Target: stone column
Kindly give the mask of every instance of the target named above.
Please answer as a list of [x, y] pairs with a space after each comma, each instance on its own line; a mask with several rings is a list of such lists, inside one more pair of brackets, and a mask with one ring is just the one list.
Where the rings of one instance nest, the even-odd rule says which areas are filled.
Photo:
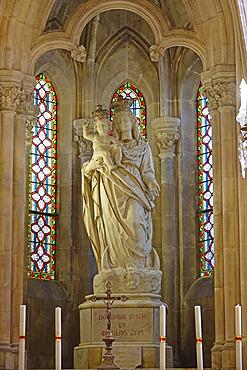
[[223, 91], [221, 102], [220, 100], [219, 110], [221, 118], [221, 138], [222, 144], [221, 148], [222, 162], [222, 214], [223, 218], [222, 223], [223, 227], [224, 275], [224, 289], [225, 297], [224, 301], [225, 315], [225, 341], [222, 354], [222, 366], [235, 368], [235, 334], [234, 307], [240, 300], [239, 260], [239, 234], [238, 213], [237, 168], [238, 159], [237, 156], [238, 151], [237, 144], [237, 131], [235, 121], [236, 113], [235, 104], [235, 84], [224, 83], [221, 87]]
[[[221, 153], [221, 135], [220, 114], [218, 110], [218, 102], [216, 97], [214, 94], [212, 86], [208, 84], [204, 91], [205, 95], [208, 99], [210, 112], [212, 119], [212, 125], [213, 135], [212, 133], [213, 161], [214, 201], [214, 242], [216, 247], [214, 253], [217, 266], [214, 272], [215, 305], [215, 307], [224, 307], [224, 291], [223, 287], [224, 283], [223, 268], [223, 241], [222, 218], [222, 179], [221, 172], [222, 174]], [[215, 309], [215, 341], [214, 346], [212, 349], [212, 367], [221, 367], [221, 355], [222, 345], [224, 342], [224, 335], [225, 319], [220, 310]]]
[[27, 120], [29, 120], [35, 116], [33, 101], [33, 84], [27, 89], [21, 88], [16, 110], [17, 114], [15, 118], [14, 126], [13, 149], [14, 156], [13, 161], [13, 211], [12, 230], [13, 234], [12, 249], [12, 334], [12, 345], [17, 347], [19, 340], [19, 305], [23, 303], [24, 295], [24, 282], [27, 275], [27, 267], [26, 252], [27, 248], [26, 241], [26, 218], [28, 210], [28, 172], [26, 172], [26, 158], [25, 147], [26, 125]]
[[[167, 318], [168, 341], [171, 337], [176, 351], [178, 340], [179, 312], [179, 262], [178, 239], [178, 175], [177, 166], [176, 147], [180, 136], [179, 131], [180, 120], [175, 117], [161, 117], [152, 120], [152, 127], [159, 151], [160, 165], [161, 191], [161, 210], [162, 250], [161, 260], [162, 280], [162, 285], [163, 299], [168, 305], [168, 310], [169, 314]], [[175, 358], [176, 361], [176, 353]]]
[[[0, 339], [0, 368], [9, 369], [17, 368], [17, 358], [19, 334], [19, 305], [23, 302], [24, 270], [24, 251], [25, 239], [24, 235], [25, 231], [24, 225], [25, 205], [25, 152], [24, 148], [25, 142], [25, 122], [32, 99], [31, 95], [33, 78], [32, 76], [26, 76], [25, 85], [21, 84], [23, 77], [20, 73], [7, 71], [2, 71], [0, 78], [0, 121], [1, 143], [0, 147], [1, 161], [0, 192], [0, 231], [1, 235], [0, 246], [0, 256], [2, 268], [0, 270], [0, 320], [1, 324]], [[25, 90], [29, 83], [29, 91]]]
[[215, 240], [215, 344], [212, 350], [212, 367], [229, 369], [235, 367], [234, 315], [234, 306], [239, 302], [240, 296], [240, 283], [238, 271], [239, 267], [239, 231], [238, 220], [237, 161], [237, 131], [235, 121], [236, 114], [235, 110], [235, 85], [227, 74], [224, 79], [222, 74], [214, 81], [209, 81], [205, 77], [206, 83], [205, 94], [209, 100], [209, 107], [212, 111], [213, 143], [214, 199], [214, 218]]
[[14, 368], [14, 359], [11, 344], [11, 316], [12, 262], [12, 235], [13, 189], [13, 148], [14, 126], [16, 103], [19, 91], [17, 87], [10, 84], [0, 86], [0, 115], [1, 143], [0, 147], [1, 157], [0, 196], [0, 232], [1, 236], [0, 243], [0, 258], [1, 262], [0, 277], [0, 320], [1, 324], [0, 339], [0, 368], [6, 368], [10, 369]]

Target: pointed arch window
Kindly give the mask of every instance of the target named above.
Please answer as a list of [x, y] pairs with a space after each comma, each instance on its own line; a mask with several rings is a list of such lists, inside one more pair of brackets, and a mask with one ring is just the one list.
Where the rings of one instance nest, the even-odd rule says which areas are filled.
[[197, 147], [198, 169], [198, 212], [199, 234], [200, 271], [200, 276], [209, 276], [213, 274], [214, 266], [214, 240], [213, 217], [213, 175], [212, 152], [212, 132], [211, 119], [208, 108], [208, 99], [202, 95], [202, 84], [200, 84], [197, 95]]
[[[142, 93], [135, 85], [130, 82], [127, 82], [123, 84], [114, 92], [112, 99], [112, 104], [117, 98], [117, 97], [121, 95], [124, 99], [132, 99], [133, 103], [130, 109], [137, 118], [137, 119], [139, 123], [140, 131], [143, 136], [146, 137], [146, 103], [144, 97]], [[113, 112], [111, 109], [111, 117], [113, 116]]]
[[54, 279], [55, 271], [56, 238], [57, 204], [57, 99], [55, 89], [47, 76], [43, 72], [36, 77], [36, 85], [34, 91], [34, 104], [38, 109], [38, 113], [35, 126], [34, 125], [30, 156], [29, 191], [29, 208], [28, 231], [28, 276], [30, 277], [49, 280]]

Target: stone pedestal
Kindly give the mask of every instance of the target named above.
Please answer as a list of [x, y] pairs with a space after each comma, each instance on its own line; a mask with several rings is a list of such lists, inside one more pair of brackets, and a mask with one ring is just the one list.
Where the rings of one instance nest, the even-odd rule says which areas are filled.
[[[116, 363], [122, 368], [134, 368], [138, 367], [151, 368], [155, 368], [159, 367], [159, 307], [161, 304], [161, 296], [157, 294], [144, 294], [146, 293], [132, 294], [124, 293], [129, 299], [125, 302], [117, 301], [113, 303], [112, 312], [112, 333], [115, 340], [113, 347]], [[79, 306], [80, 312], [80, 345], [74, 349], [74, 368], [94, 369], [101, 364], [104, 351], [104, 344], [103, 339], [106, 334], [106, 308], [103, 301], [93, 302], [89, 299], [93, 296], [86, 296], [86, 302]], [[172, 368], [172, 348], [167, 345], [167, 366]], [[102, 298], [106, 295], [102, 294]]]

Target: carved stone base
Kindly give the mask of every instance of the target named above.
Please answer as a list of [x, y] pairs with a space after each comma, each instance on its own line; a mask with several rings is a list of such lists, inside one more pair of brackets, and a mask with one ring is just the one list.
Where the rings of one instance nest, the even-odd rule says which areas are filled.
[[94, 291], [95, 294], [102, 294], [106, 291], [105, 285], [108, 280], [112, 283], [112, 291], [115, 293], [127, 294], [140, 293], [144, 293], [159, 294], [161, 289], [161, 282], [162, 272], [158, 270], [147, 270], [127, 269], [123, 269], [120, 268], [112, 270], [102, 270], [99, 274], [95, 275], [93, 283]]
[[223, 345], [220, 343], [215, 343], [211, 351], [212, 364], [212, 368], [220, 369], [222, 366], [222, 349]]
[[0, 369], [13, 370], [18, 368], [18, 347], [14, 347], [7, 345], [2, 345], [0, 342]]
[[235, 347], [235, 343], [232, 339], [232, 341], [226, 341], [223, 346], [222, 351], [222, 369], [232, 370], [236, 369], [236, 356]]
[[[112, 351], [115, 356], [116, 364], [123, 368], [134, 368], [138, 367], [149, 368], [159, 368], [159, 306], [162, 304], [160, 295], [156, 294], [128, 294], [124, 291], [123, 293], [129, 298], [126, 302], [114, 301], [112, 308], [112, 333], [115, 340]], [[106, 334], [106, 310], [105, 305], [102, 301], [90, 302], [90, 296], [86, 296], [86, 302], [79, 306], [80, 314], [80, 345], [74, 348], [74, 368], [79, 369], [96, 369], [102, 362], [102, 357], [105, 352], [105, 345], [103, 341]], [[172, 348], [167, 345], [167, 367], [172, 367], [173, 363]]]

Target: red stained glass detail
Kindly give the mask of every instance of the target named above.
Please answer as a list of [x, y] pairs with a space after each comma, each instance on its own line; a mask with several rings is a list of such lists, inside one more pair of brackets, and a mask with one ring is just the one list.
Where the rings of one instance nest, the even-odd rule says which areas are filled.
[[46, 252], [44, 248], [43, 244], [38, 244], [37, 247], [36, 251], [33, 251], [30, 256], [30, 258], [35, 267], [38, 272], [42, 272], [47, 264], [50, 263], [51, 259], [51, 255]]
[[199, 86], [197, 97], [197, 145], [198, 167], [198, 209], [199, 231], [200, 268], [200, 276], [208, 276], [212, 275], [214, 268], [214, 239], [213, 216], [213, 174], [212, 151], [212, 132], [211, 119], [208, 107], [208, 99], [202, 95], [202, 85]]
[[52, 196], [48, 193], [47, 192], [45, 186], [40, 184], [32, 194], [32, 200], [37, 203], [37, 206], [40, 212], [44, 212], [47, 206], [48, 205], [52, 203]]
[[28, 273], [30, 277], [50, 280], [54, 279], [55, 267], [56, 239], [56, 208], [56, 183], [57, 179], [56, 172], [57, 166], [56, 162], [57, 154], [57, 132], [56, 115], [57, 103], [55, 91], [47, 76], [42, 73], [36, 77], [36, 86], [34, 90], [34, 103], [38, 108], [39, 111], [34, 129], [30, 157], [30, 172], [29, 195], [29, 225], [28, 229], [29, 249], [29, 260]]
[[38, 216], [36, 220], [31, 224], [31, 228], [32, 232], [37, 240], [39, 241], [37, 242], [44, 242], [47, 237], [48, 236], [49, 236], [51, 232], [51, 228], [47, 222], [44, 216]]
[[[112, 102], [114, 102], [117, 98], [117, 97], [121, 95], [125, 99], [132, 99], [133, 103], [130, 109], [137, 118], [139, 125], [140, 131], [143, 136], [146, 137], [147, 133], [146, 122], [146, 105], [145, 100], [142, 94], [139, 89], [135, 87], [135, 85], [129, 82], [125, 82], [127, 83], [121, 85], [114, 93], [112, 98]], [[114, 114], [113, 110], [111, 110], [111, 118], [112, 120]]]

